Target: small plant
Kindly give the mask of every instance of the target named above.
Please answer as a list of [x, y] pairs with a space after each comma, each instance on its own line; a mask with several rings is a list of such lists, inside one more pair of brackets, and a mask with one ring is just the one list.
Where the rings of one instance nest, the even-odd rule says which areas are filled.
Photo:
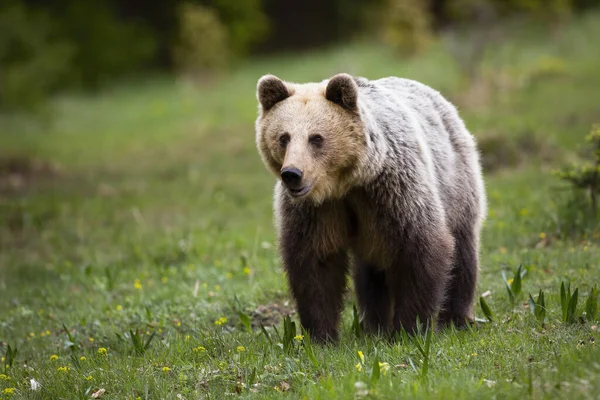
[[371, 371], [371, 384], [374, 385], [376, 384], [380, 377], [381, 373], [379, 362], [379, 356], [377, 350], [375, 350], [375, 353], [373, 359], [373, 365]]
[[529, 303], [530, 311], [536, 318], [539, 322], [543, 323], [545, 319], [546, 315], [546, 308], [544, 292], [540, 289], [537, 299], [537, 301], [533, 299], [532, 295], [529, 293]]
[[284, 353], [288, 353], [295, 348], [294, 343], [294, 339], [296, 336], [296, 325], [294, 321], [293, 322], [289, 316], [290, 315], [286, 315], [284, 319], [284, 328], [282, 341]]
[[564, 281], [561, 285], [560, 292], [562, 315], [562, 321], [566, 323], [571, 324], [575, 323], [577, 319], [576, 311], [578, 299], [578, 287], [571, 295], [570, 284], [569, 282], [565, 287]]
[[587, 158], [581, 165], [574, 164], [568, 167], [563, 168], [553, 172], [557, 177], [570, 183], [575, 190], [587, 190], [593, 215], [596, 218], [598, 209], [598, 195], [600, 195], [600, 127], [596, 127], [586, 138], [586, 142], [589, 143], [589, 148], [586, 149], [588, 154]]
[[485, 316], [489, 322], [493, 322], [493, 314], [491, 309], [483, 297], [480, 297], [480, 305], [483, 312]]
[[304, 349], [308, 358], [315, 368], [318, 368], [319, 365], [313, 348], [309, 332], [304, 329], [302, 329], [303, 334], [303, 338], [302, 342], [304, 346]]
[[11, 346], [7, 344], [7, 348], [6, 350], [4, 359], [5, 359], [3, 366], [4, 370], [5, 375], [11, 367], [12, 368], [14, 361], [15, 361], [18, 350], [15, 346], [15, 348], [11, 348]]
[[588, 322], [591, 322], [596, 320], [598, 316], [598, 291], [595, 285], [591, 290], [585, 306], [585, 317]]
[[433, 321], [427, 326], [424, 339], [419, 335], [415, 336], [414, 342], [416, 347], [423, 357], [423, 363], [421, 369], [421, 377], [426, 380], [429, 368], [430, 355], [431, 345], [433, 333]]
[[351, 326], [352, 331], [357, 339], [361, 339], [363, 336], [363, 328], [362, 324], [360, 320], [359, 314], [355, 305], [353, 305], [353, 315], [352, 328]]
[[522, 265], [519, 265], [518, 270], [514, 273], [513, 278], [507, 278], [507, 274], [504, 270], [502, 274], [512, 306], [514, 307], [515, 302], [517, 297], [521, 294], [522, 290], [522, 280], [527, 273], [527, 269], [522, 269]]
[[133, 346], [134, 350], [137, 355], [143, 355], [148, 349], [156, 333], [155, 331], [150, 335], [148, 337], [144, 343], [143, 339], [143, 335], [137, 331], [130, 331], [130, 336]]

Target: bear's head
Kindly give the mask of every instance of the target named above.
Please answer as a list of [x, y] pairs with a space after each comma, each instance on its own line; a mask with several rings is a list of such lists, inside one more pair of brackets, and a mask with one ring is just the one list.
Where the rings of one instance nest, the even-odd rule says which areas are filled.
[[338, 74], [328, 80], [319, 83], [297, 84], [286, 82], [272, 75], [265, 75], [259, 79], [257, 87], [257, 96], [259, 103], [259, 114], [256, 124], [256, 138], [258, 150], [265, 164], [281, 181], [288, 195], [292, 198], [300, 200], [307, 199], [319, 204], [328, 199], [342, 197], [356, 182], [356, 177], [361, 164], [366, 161], [366, 143], [364, 126], [361, 121], [358, 104], [358, 87], [354, 79], [348, 74]]

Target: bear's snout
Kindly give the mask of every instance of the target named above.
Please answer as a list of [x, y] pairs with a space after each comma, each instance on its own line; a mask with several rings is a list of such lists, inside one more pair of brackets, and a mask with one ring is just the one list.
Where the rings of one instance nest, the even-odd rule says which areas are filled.
[[302, 177], [302, 173], [299, 169], [292, 167], [286, 167], [281, 170], [281, 177], [283, 182], [288, 188], [293, 190], [301, 188]]

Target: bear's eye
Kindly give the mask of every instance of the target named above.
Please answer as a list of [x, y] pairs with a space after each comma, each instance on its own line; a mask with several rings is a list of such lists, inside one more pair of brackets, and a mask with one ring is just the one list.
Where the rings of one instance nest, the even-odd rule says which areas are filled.
[[309, 143], [317, 147], [321, 147], [323, 143], [324, 139], [321, 135], [316, 134], [309, 137]]
[[286, 133], [284, 134], [282, 134], [279, 138], [279, 142], [280, 146], [285, 148], [289, 142], [290, 140], [290, 135]]

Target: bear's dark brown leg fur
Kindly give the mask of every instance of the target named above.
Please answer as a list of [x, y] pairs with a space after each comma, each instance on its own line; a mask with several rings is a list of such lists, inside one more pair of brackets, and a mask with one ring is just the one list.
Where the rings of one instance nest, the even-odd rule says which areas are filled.
[[421, 231], [411, 233], [411, 243], [401, 248], [397, 263], [387, 272], [388, 284], [394, 294], [394, 312], [393, 323], [394, 333], [404, 329], [409, 333], [414, 333], [418, 316], [421, 323], [426, 324], [433, 318], [443, 303], [452, 264], [453, 242], [452, 237], [443, 229], [425, 234]]
[[354, 276], [354, 284], [360, 311], [363, 315], [363, 321], [366, 331], [373, 333], [387, 333], [389, 329], [391, 306], [391, 300], [390, 293], [387, 286], [385, 271], [379, 270], [368, 264], [357, 260]]
[[451, 275], [451, 279], [449, 284], [445, 302], [440, 313], [439, 320], [440, 325], [447, 325], [453, 323], [455, 326], [460, 327], [473, 322], [473, 303], [475, 295], [478, 270], [478, 250], [477, 235], [474, 228], [469, 227], [456, 231], [454, 235], [456, 243], [455, 254], [455, 260]]
[[346, 275], [348, 267], [348, 257], [346, 252], [341, 251], [320, 259], [316, 254], [301, 248], [303, 243], [290, 241], [284, 239], [282, 243], [283, 257], [289, 284], [293, 295], [296, 301], [301, 324], [310, 333], [312, 341], [321, 343], [338, 340], [338, 326], [343, 304], [343, 296], [346, 285]]

